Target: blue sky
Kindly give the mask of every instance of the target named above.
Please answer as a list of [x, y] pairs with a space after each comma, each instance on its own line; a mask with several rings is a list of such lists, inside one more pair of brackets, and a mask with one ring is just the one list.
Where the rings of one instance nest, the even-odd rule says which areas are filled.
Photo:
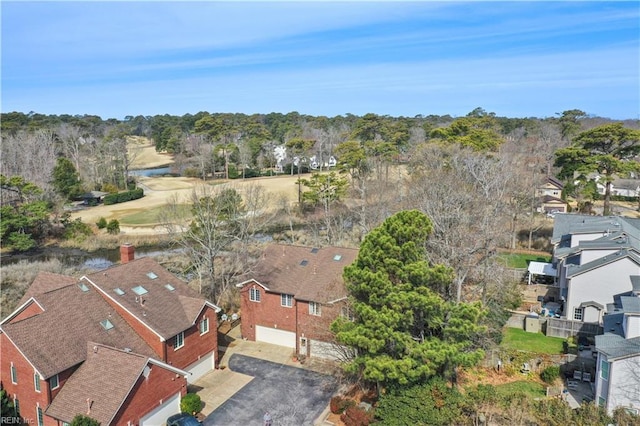
[[255, 113], [286, 112], [328, 116], [373, 113], [392, 116], [443, 115], [463, 116], [477, 107], [507, 117], [548, 117], [569, 109], [578, 108], [590, 114], [617, 119], [640, 118], [640, 2], [609, 2], [374, 2], [53, 2], [1, 1], [1, 88], [2, 112], [16, 111], [52, 114], [92, 114], [121, 119], [128, 115], [183, 114], [201, 111]]

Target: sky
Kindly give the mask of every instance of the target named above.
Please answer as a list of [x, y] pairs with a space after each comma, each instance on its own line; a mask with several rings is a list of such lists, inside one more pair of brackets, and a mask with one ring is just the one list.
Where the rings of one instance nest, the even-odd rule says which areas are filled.
[[143, 1], [139, 2], [0, 1], [1, 25], [1, 111], [50, 114], [89, 114], [118, 119], [128, 116], [165, 114], [180, 115], [202, 111], [254, 114], [275, 112], [330, 116], [371, 113], [394, 116], [439, 115], [463, 116], [478, 107], [505, 117], [550, 117], [570, 109], [579, 109], [591, 115], [616, 119], [640, 119], [640, 1], [485, 2], [376, 1], [192, 2]]

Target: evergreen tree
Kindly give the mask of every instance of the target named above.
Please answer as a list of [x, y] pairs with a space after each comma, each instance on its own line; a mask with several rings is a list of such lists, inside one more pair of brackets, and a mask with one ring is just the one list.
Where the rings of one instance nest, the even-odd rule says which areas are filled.
[[486, 311], [478, 304], [447, 302], [442, 296], [453, 279], [452, 271], [442, 265], [430, 265], [426, 259], [425, 242], [432, 230], [432, 223], [426, 215], [416, 210], [399, 212], [369, 233], [362, 244], [356, 261], [345, 268], [343, 276], [349, 292], [356, 319], [352, 323], [341, 317], [331, 325], [339, 342], [356, 349], [357, 355], [346, 367], [347, 371], [361, 375], [366, 379], [382, 385], [418, 383], [434, 376], [445, 376], [455, 372], [455, 367], [473, 365], [483, 357], [483, 351], [474, 347], [474, 342], [484, 330], [479, 324]]

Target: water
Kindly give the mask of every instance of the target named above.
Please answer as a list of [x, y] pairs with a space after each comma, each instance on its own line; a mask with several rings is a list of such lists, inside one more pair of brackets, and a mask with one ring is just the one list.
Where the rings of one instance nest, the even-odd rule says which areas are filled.
[[139, 176], [148, 177], [162, 175], [171, 174], [171, 167], [161, 167], [159, 168], [142, 169], [136, 170], [130, 170], [128, 175], [135, 176]]

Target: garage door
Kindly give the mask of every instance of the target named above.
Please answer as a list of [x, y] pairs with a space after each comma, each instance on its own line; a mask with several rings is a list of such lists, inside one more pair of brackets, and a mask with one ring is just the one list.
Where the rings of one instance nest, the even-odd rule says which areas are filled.
[[214, 368], [214, 361], [213, 352], [203, 357], [198, 361], [185, 369], [192, 374], [186, 377], [189, 384], [193, 383], [210, 371]]
[[154, 426], [165, 425], [167, 418], [175, 414], [180, 413], [180, 393], [177, 393], [164, 402], [142, 418], [140, 421], [140, 426]]
[[344, 358], [346, 352], [346, 348], [341, 351], [337, 345], [325, 342], [314, 340], [310, 340], [310, 356], [313, 357], [334, 360], [340, 360]]
[[260, 326], [256, 326], [256, 341], [264, 342], [292, 348], [296, 348], [296, 337], [295, 333], [283, 330]]

